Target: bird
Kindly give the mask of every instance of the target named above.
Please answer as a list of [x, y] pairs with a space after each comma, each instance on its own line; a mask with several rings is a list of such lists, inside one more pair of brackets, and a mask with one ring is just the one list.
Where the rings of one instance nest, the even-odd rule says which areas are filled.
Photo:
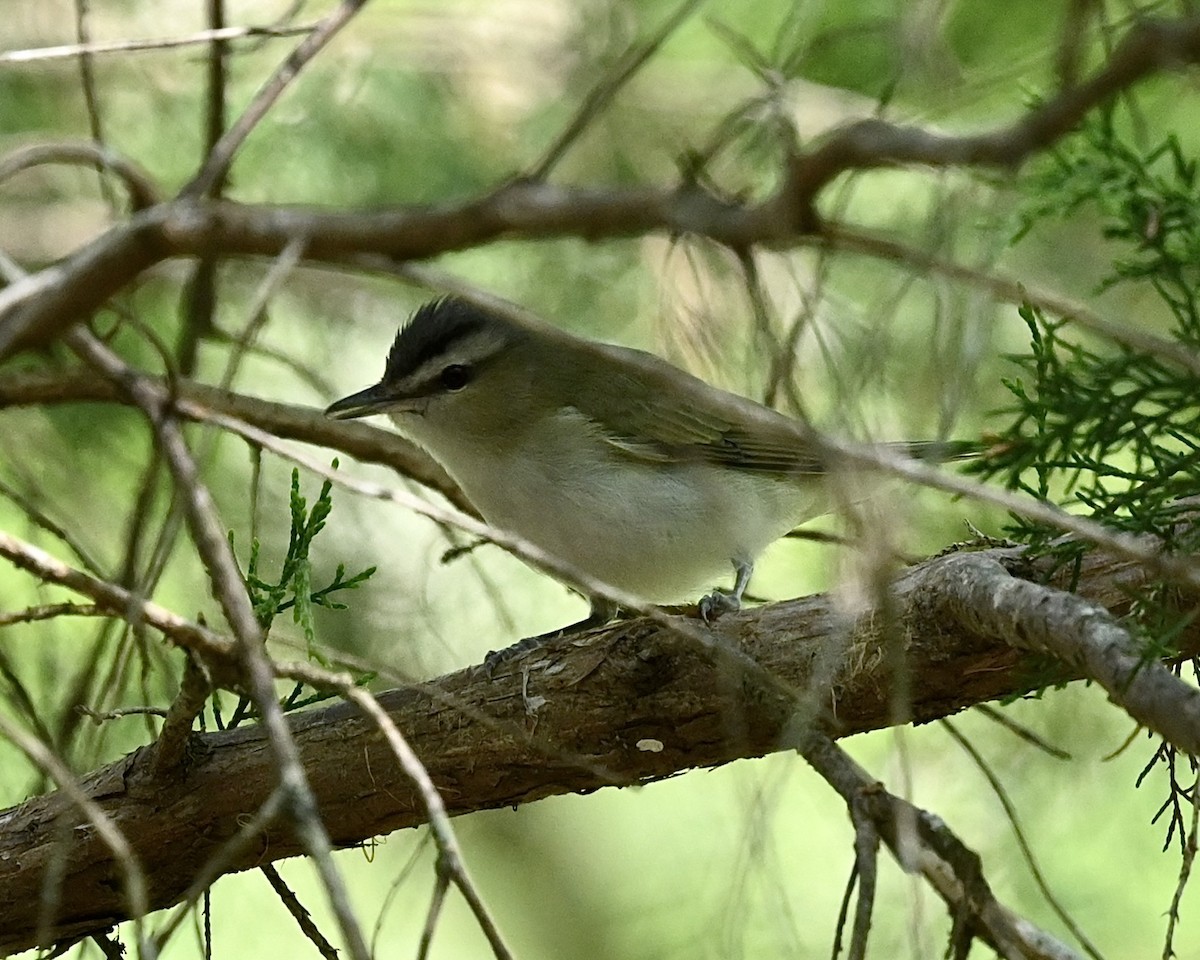
[[[697, 609], [706, 622], [740, 607], [757, 558], [770, 543], [828, 509], [823, 480], [830, 468], [810, 426], [751, 399], [717, 388], [649, 352], [580, 338], [545, 322], [524, 318], [459, 297], [442, 297], [421, 305], [395, 335], [380, 381], [331, 404], [324, 413], [337, 420], [386, 413], [399, 431], [438, 461], [488, 524], [514, 534], [600, 583], [656, 604], [685, 601], [733, 568], [733, 590], [715, 589], [701, 597]], [[968, 442], [920, 441], [885, 445], [915, 458], [945, 460], [972, 456], [975, 448]], [[617, 605], [593, 592], [589, 616], [566, 630], [601, 625], [618, 615]]]

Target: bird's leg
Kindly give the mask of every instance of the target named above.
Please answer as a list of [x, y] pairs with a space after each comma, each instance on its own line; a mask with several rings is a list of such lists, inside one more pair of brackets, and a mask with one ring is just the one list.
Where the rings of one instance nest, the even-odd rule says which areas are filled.
[[590, 597], [591, 609], [588, 616], [581, 620], [553, 631], [530, 637], [526, 637], [503, 649], [489, 652], [484, 658], [484, 667], [489, 677], [494, 673], [496, 667], [527, 651], [535, 649], [547, 642], [571, 633], [580, 632], [602, 626], [615, 619], [619, 611], [618, 605], [604, 598]]
[[753, 563], [749, 560], [731, 559], [736, 575], [734, 589], [729, 592], [716, 590], [700, 599], [698, 606], [700, 617], [706, 622], [710, 622], [722, 614], [740, 611], [742, 598], [753, 573]]

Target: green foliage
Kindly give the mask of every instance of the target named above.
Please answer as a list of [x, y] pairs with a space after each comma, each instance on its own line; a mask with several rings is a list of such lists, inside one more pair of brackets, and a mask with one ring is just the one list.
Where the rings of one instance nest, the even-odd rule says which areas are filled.
[[[313, 590], [310, 553], [313, 542], [324, 527], [332, 510], [331, 481], [325, 481], [311, 510], [300, 490], [299, 471], [293, 468], [289, 495], [290, 526], [288, 546], [277, 579], [265, 580], [262, 574], [260, 543], [256, 538], [251, 542], [250, 555], [244, 579], [258, 623], [266, 636], [277, 616], [291, 608], [294, 622], [300, 625], [306, 638], [308, 657], [326, 667], [332, 666], [316, 645], [314, 608], [346, 609], [346, 604], [332, 597], [337, 592], [355, 589], [371, 577], [377, 569], [373, 566], [347, 578], [344, 564], [338, 564], [333, 579], [324, 587]], [[234, 727], [255, 715], [250, 700], [242, 696], [227, 722], [221, 715], [220, 698], [214, 696], [212, 706], [217, 727], [223, 729]], [[319, 690], [302, 697], [305, 686], [298, 682], [280, 704], [285, 711], [299, 709], [335, 696], [332, 692]], [[357, 677], [355, 682], [360, 685], [370, 682], [376, 674], [366, 673]], [[234, 533], [229, 531], [230, 544], [234, 545]], [[336, 470], [339, 461], [335, 458], [331, 464]]]
[[[1122, 344], [1094, 346], [1080, 339], [1070, 318], [1052, 320], [1028, 303], [1020, 312], [1030, 331], [1030, 352], [1010, 357], [1021, 373], [1005, 382], [1014, 400], [993, 455], [978, 466], [984, 474], [1003, 477], [1008, 486], [1086, 514], [1113, 529], [1156, 536], [1166, 550], [1193, 554], [1200, 546], [1197, 524], [1184, 522], [1183, 513], [1194, 513], [1200, 488], [1200, 380], [1188, 366], [1170, 357], [1175, 348], [1200, 357], [1200, 201], [1195, 164], [1186, 158], [1174, 134], [1150, 149], [1138, 149], [1119, 134], [1113, 110], [1047, 156], [1029, 181], [1032, 199], [1022, 212], [1018, 240], [1044, 222], [1086, 209], [1099, 217], [1104, 236], [1117, 246], [1109, 272], [1099, 281], [1101, 291], [1125, 285], [1143, 294], [1169, 318], [1167, 348], [1148, 353]], [[1134, 595], [1126, 624], [1143, 642], [1146, 659], [1160, 659], [1178, 650], [1177, 636], [1195, 613], [1178, 611], [1165, 584], [1155, 584]], [[1175, 838], [1183, 855], [1196, 763], [1162, 741], [1138, 778], [1139, 787], [1151, 769], [1162, 767], [1168, 782], [1167, 796], [1152, 820], [1165, 820], [1164, 851]], [[1085, 545], [1060, 542], [1057, 530], [1015, 517], [1010, 534], [1040, 551], [1057, 554], [1063, 563], [1080, 563]]]
[[[1193, 550], [1197, 547], [1195, 529], [1179, 523], [1182, 511], [1195, 508], [1182, 500], [1200, 493], [1200, 379], [1168, 356], [1107, 344], [1098, 347], [1080, 339], [1069, 319], [1053, 321], [1029, 304], [1020, 311], [1032, 336], [1028, 353], [1011, 357], [1021, 374], [1004, 382], [1014, 399], [995, 454], [980, 465], [983, 473], [1004, 478], [1009, 487], [1046, 499], [1055, 499], [1118, 530], [1154, 534], [1173, 550]], [[1200, 203], [1195, 164], [1186, 159], [1174, 135], [1149, 150], [1138, 150], [1122, 138], [1110, 113], [1050, 154], [1029, 182], [1034, 199], [1022, 212], [1019, 239], [1041, 222], [1088, 208], [1100, 216], [1104, 235], [1118, 244], [1111, 268], [1099, 286], [1136, 285], [1166, 307], [1172, 343], [1200, 356]], [[1019, 518], [1014, 521], [1013, 536], [1036, 546], [1045, 546], [1057, 533]]]
[[[277, 578], [273, 581], [264, 579], [261, 570], [259, 540], [252, 541], [245, 581], [257, 619], [265, 635], [278, 615], [291, 608], [294, 622], [300, 625], [307, 641], [309, 658], [328, 667], [328, 662], [316, 647], [315, 636], [314, 607], [321, 606], [331, 609], [345, 609], [346, 605], [332, 596], [338, 592], [357, 588], [376, 572], [373, 566], [347, 578], [344, 564], [338, 564], [332, 581], [322, 588], [313, 589], [310, 552], [313, 541], [324, 527], [332, 509], [331, 481], [325, 480], [311, 512], [300, 490], [299, 470], [293, 469], [290, 496], [290, 527], [288, 547]], [[332, 465], [336, 469], [339, 462], [335, 459]]]

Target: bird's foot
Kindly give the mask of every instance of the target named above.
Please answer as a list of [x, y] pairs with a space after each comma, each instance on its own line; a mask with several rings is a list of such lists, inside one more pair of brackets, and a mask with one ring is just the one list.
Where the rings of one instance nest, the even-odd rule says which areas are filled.
[[753, 564], [748, 560], [733, 558], [732, 562], [736, 577], [734, 589], [730, 592], [715, 589], [699, 601], [698, 608], [699, 615], [704, 622], [710, 623], [721, 615], [738, 612], [741, 608], [742, 597], [753, 573]]
[[698, 611], [701, 618], [704, 622], [708, 623], [725, 614], [738, 612], [741, 607], [740, 597], [734, 593], [717, 590], [701, 598], [698, 604]]

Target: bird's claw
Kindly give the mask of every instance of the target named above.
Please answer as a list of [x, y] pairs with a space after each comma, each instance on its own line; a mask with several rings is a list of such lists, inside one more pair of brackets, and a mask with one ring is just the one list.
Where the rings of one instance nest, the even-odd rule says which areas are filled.
[[741, 607], [741, 600], [736, 594], [715, 590], [699, 600], [698, 609], [699, 615], [704, 622], [710, 623], [718, 617], [725, 614], [738, 612]]

